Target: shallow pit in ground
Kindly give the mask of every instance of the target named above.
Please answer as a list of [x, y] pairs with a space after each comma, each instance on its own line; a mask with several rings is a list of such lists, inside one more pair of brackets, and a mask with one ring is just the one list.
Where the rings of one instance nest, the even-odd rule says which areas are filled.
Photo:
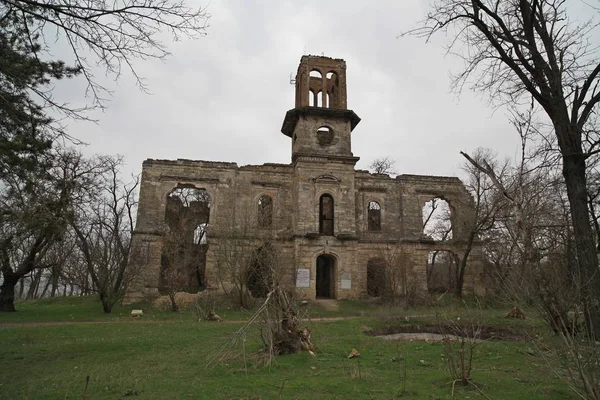
[[[444, 334], [455, 339], [462, 336], [466, 336], [473, 337], [475, 333], [473, 327], [463, 327], [460, 329], [455, 329], [438, 325], [410, 325], [396, 325], [373, 329], [364, 332], [365, 334], [391, 340], [405, 340], [409, 341], [416, 340], [430, 341], [435, 342], [444, 340]], [[505, 341], [511, 341], [526, 340], [530, 339], [526, 334], [507, 327], [503, 327], [483, 325], [477, 329], [476, 338], [482, 340]]]

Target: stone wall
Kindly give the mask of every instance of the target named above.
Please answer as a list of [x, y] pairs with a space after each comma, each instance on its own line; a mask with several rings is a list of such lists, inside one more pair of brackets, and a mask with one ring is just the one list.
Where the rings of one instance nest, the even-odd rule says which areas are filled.
[[[471, 198], [458, 178], [400, 175], [394, 179], [386, 175], [353, 170], [353, 160], [334, 163], [316, 157], [300, 158], [290, 165], [272, 164], [239, 167], [234, 163], [181, 160], [145, 160], [143, 168], [137, 224], [133, 240], [131, 263], [141, 265], [143, 272], [131, 287], [126, 300], [130, 302], [158, 296], [158, 283], [161, 265], [162, 242], [166, 227], [165, 212], [167, 195], [176, 187], [191, 186], [206, 190], [211, 198], [209, 226], [209, 249], [206, 262], [206, 280], [209, 287], [219, 289], [220, 285], [215, 249], [224, 247], [231, 236], [244, 236], [247, 240], [244, 248], [249, 252], [266, 241], [275, 242], [290, 264], [287, 268], [291, 282], [296, 269], [310, 269], [311, 287], [298, 290], [308, 298], [315, 298], [316, 258], [322, 254], [331, 254], [335, 259], [335, 298], [353, 298], [366, 296], [368, 260], [381, 256], [383, 249], [390, 248], [407, 253], [411, 269], [422, 278], [422, 289], [426, 290], [426, 265], [428, 252], [438, 250], [447, 250], [459, 253], [464, 249], [466, 232], [472, 213]], [[454, 235], [452, 240], [445, 242], [434, 242], [422, 237], [422, 206], [433, 197], [441, 197], [450, 203], [453, 213]], [[334, 236], [319, 236], [319, 198], [324, 192], [334, 197], [335, 211]], [[469, 259], [465, 290], [480, 293], [481, 249], [477, 244]], [[273, 222], [271, 227], [261, 229], [257, 223], [257, 201], [262, 194], [273, 198]], [[367, 208], [370, 201], [376, 201], [381, 207], [381, 231], [368, 232]], [[342, 288], [341, 277], [351, 278], [350, 288]]]
[[[351, 134], [361, 119], [347, 107], [346, 61], [322, 56], [302, 56], [296, 77], [296, 97], [295, 108], [286, 112], [281, 132], [291, 138], [291, 164], [269, 164], [239, 167], [236, 163], [183, 160], [146, 160], [143, 165], [137, 226], [133, 237], [131, 263], [141, 267], [142, 272], [130, 288], [126, 301], [130, 302], [158, 296], [158, 290], [163, 242], [167, 229], [165, 211], [168, 194], [178, 187], [204, 189], [211, 198], [208, 226], [208, 252], [206, 256], [205, 280], [208, 287], [218, 289], [228, 285], [221, 267], [224, 256], [235, 254], [234, 260], [242, 267], [251, 253], [267, 241], [274, 244], [286, 262], [283, 268], [293, 285], [297, 271], [308, 274], [308, 286], [297, 289], [306, 297], [313, 298], [317, 295], [317, 282], [332, 282], [330, 296], [336, 298], [355, 298], [367, 295], [367, 263], [387, 252], [403, 253], [402, 263], [420, 280], [422, 291], [427, 289], [427, 260], [429, 252], [444, 250], [460, 253], [464, 252], [473, 215], [472, 199], [458, 178], [409, 175], [401, 175], [395, 178], [354, 169], [359, 158], [352, 153]], [[436, 242], [423, 234], [422, 210], [425, 203], [436, 196], [445, 200], [450, 204], [453, 233], [451, 240]], [[466, 290], [480, 291], [481, 248], [477, 242], [469, 258]], [[320, 204], [322, 198], [328, 199], [333, 198], [333, 236], [326, 230], [320, 230], [320, 218], [330, 226], [329, 212], [324, 219]], [[265, 225], [259, 210], [260, 196], [269, 196], [272, 202], [272, 223]], [[380, 215], [379, 229], [369, 227], [369, 205], [372, 201], [378, 204]], [[330, 278], [324, 277], [323, 270], [334, 270]]]

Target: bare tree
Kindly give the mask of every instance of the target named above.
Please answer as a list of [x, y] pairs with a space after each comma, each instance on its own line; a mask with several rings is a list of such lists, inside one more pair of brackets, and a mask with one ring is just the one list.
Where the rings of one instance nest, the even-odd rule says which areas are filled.
[[137, 273], [128, 263], [131, 244], [131, 239], [134, 227], [134, 216], [137, 205], [136, 192], [139, 181], [136, 177], [133, 182], [126, 184], [121, 181], [119, 168], [122, 164], [122, 158], [100, 157], [92, 161], [104, 167], [97, 191], [89, 198], [87, 203], [79, 204], [76, 216], [70, 223], [76, 237], [76, 243], [93, 284], [92, 289], [98, 293], [105, 313], [110, 313], [115, 303], [122, 299], [129, 284]]
[[[90, 164], [78, 153], [73, 151], [63, 151], [56, 156], [50, 171], [32, 182], [25, 182], [17, 178], [4, 180], [7, 186], [0, 194], [0, 207], [3, 211], [3, 223], [0, 228], [0, 244], [1, 268], [3, 279], [0, 289], [0, 311], [14, 311], [14, 289], [19, 280], [38, 269], [50, 268], [57, 262], [56, 258], [50, 256], [50, 251], [65, 235], [76, 204], [83, 202], [88, 196], [87, 191], [98, 184], [97, 178], [102, 166]], [[35, 189], [23, 187], [35, 183]]]
[[[161, 41], [165, 36], [161, 37], [164, 33], [170, 34], [173, 40], [179, 40], [182, 36], [194, 38], [205, 34], [209, 16], [204, 9], [188, 7], [183, 0], [119, 0], [115, 1], [91, 0], [84, 2], [73, 0], [5, 0], [0, 5], [0, 20], [11, 21], [5, 28], [9, 31], [17, 32], [27, 40], [38, 45], [29, 47], [29, 52], [35, 59], [42, 60], [52, 56], [52, 48], [57, 42], [69, 49], [76, 69], [80, 71], [88, 83], [88, 92], [92, 97], [94, 106], [104, 106], [110, 92], [96, 79], [94, 71], [96, 67], [100, 67], [108, 74], [117, 78], [121, 76], [124, 67], [132, 74], [141, 88], [145, 89], [144, 79], [137, 73], [134, 63], [136, 59], [163, 59], [169, 55], [167, 48]], [[52, 94], [52, 88], [40, 89], [32, 86], [33, 91], [46, 106], [57, 108], [71, 116], [80, 117], [85, 109], [77, 108], [56, 101]]]
[[449, 203], [446, 200], [436, 197], [425, 203], [422, 214], [423, 220], [423, 226], [422, 230], [424, 235], [436, 241], [444, 241], [451, 240], [453, 236], [452, 213]]
[[562, 173], [569, 202], [577, 260], [577, 273], [581, 288], [581, 300], [584, 306], [587, 331], [591, 336], [600, 337], [600, 275], [595, 239], [591, 226], [587, 198], [586, 162], [600, 150], [600, 139], [595, 118], [600, 100], [600, 64], [598, 60], [598, 47], [593, 44], [592, 32], [597, 24], [593, 21], [579, 23], [568, 15], [566, 0], [437, 0], [420, 27], [406, 33], [429, 39], [440, 31], [449, 32], [454, 36], [449, 51], [459, 55], [465, 63], [465, 69], [454, 78], [454, 87], [460, 90], [466, 82], [472, 82], [473, 89], [488, 93], [492, 101], [518, 105], [533, 102], [541, 108], [554, 130], [554, 138], [562, 158]]
[[[528, 157], [526, 151], [528, 139], [528, 130], [519, 131], [522, 142], [521, 163], [510, 173], [498, 174], [497, 170], [487, 159], [485, 154], [479, 154], [477, 160], [465, 153], [461, 153], [471, 166], [487, 176], [490, 180], [497, 194], [502, 196], [508, 205], [502, 227], [507, 233], [503, 245], [515, 252], [509, 260], [513, 274], [509, 282], [512, 287], [507, 289], [509, 293], [530, 294], [528, 300], [534, 301], [541, 306], [551, 328], [556, 332], [564, 332], [567, 328], [568, 312], [574, 305], [572, 293], [576, 292], [569, 282], [568, 261], [565, 257], [566, 253], [566, 243], [556, 237], [557, 233], [566, 234], [568, 244], [569, 224], [557, 224], [561, 219], [560, 197], [555, 194], [561, 192], [548, 168], [541, 167], [533, 168], [533, 162]], [[502, 236], [493, 236], [491, 240], [501, 240]]]
[[580, 335], [580, 287], [574, 276], [573, 266], [575, 257], [570, 212], [564, 186], [553, 163], [536, 160], [537, 155], [547, 156], [544, 152], [535, 151], [529, 155], [525, 152], [528, 138], [526, 123], [520, 131], [522, 142], [521, 162], [507, 173], [500, 173], [485, 157], [475, 160], [463, 153], [470, 164], [489, 177], [497, 191], [506, 201], [507, 206], [499, 216], [493, 229], [483, 234], [486, 256], [494, 259], [494, 266], [500, 274], [500, 288], [505, 298], [522, 303], [527, 303], [537, 308], [552, 330], [562, 339], [553, 351], [548, 353], [549, 365], [560, 365], [570, 387], [580, 398], [599, 399], [600, 371], [597, 364], [598, 356], [597, 342], [584, 335]]
[[[496, 225], [498, 219], [502, 218], [506, 204], [505, 200], [495, 186], [489, 176], [474, 166], [470, 161], [463, 165], [463, 170], [466, 174], [465, 185], [471, 196], [473, 203], [468, 205], [474, 209], [470, 217], [463, 220], [463, 231], [466, 235], [466, 241], [461, 246], [460, 252], [456, 256], [455, 296], [462, 297], [465, 275], [468, 263], [474, 244], [489, 232], [493, 230]], [[475, 152], [472, 159], [477, 163], [487, 162], [502, 178], [507, 173], [507, 163], [501, 164], [497, 163], [491, 151], [479, 148]]]
[[395, 161], [388, 156], [385, 157], [377, 158], [369, 165], [369, 170], [377, 174], [381, 174], [396, 175], [397, 171], [395, 169]]
[[[136, 60], [163, 59], [168, 55], [167, 47], [160, 41], [170, 35], [174, 39], [204, 35], [208, 16], [203, 8], [196, 9], [186, 6], [184, 0], [88, 0], [84, 2], [76, 0], [5, 0], [0, 3], [0, 134], [5, 151], [0, 153], [0, 180], [4, 181], [6, 175], [16, 175], [22, 180], [33, 180], [50, 166], [46, 160], [51, 157], [58, 137], [73, 139], [65, 131], [64, 118], [90, 119], [86, 111], [95, 107], [105, 107], [111, 94], [94, 75], [98, 73], [119, 78], [124, 69], [129, 71], [141, 88], [145, 89], [144, 79], [137, 72], [134, 64]], [[91, 104], [80, 106], [65, 103], [55, 97], [54, 83], [60, 79], [83, 76], [87, 83], [86, 97], [91, 97]], [[66, 61], [56, 60], [57, 47], [70, 53]]]

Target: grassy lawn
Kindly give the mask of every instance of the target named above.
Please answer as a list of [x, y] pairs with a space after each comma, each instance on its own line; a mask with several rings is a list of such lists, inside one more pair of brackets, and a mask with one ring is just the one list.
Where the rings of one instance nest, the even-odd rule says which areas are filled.
[[[365, 335], [363, 331], [391, 324], [403, 317], [398, 310], [387, 310], [354, 302], [341, 302], [337, 314], [360, 316], [349, 320], [310, 322], [314, 341], [318, 348], [316, 358], [306, 353], [279, 357], [270, 368], [259, 365], [256, 354], [260, 346], [255, 332], [245, 342], [246, 357], [225, 359], [210, 370], [206, 368], [207, 361], [240, 324], [197, 322], [191, 310], [175, 314], [151, 310], [138, 321], [127, 316], [131, 307], [118, 307], [113, 315], [106, 316], [92, 298], [60, 299], [20, 303], [16, 314], [0, 314], [0, 322], [63, 321], [110, 321], [119, 323], [82, 324], [47, 326], [6, 326], [0, 329], [0, 399], [82, 399], [87, 375], [90, 376], [88, 399], [348, 399], [388, 399], [392, 398], [451, 399], [450, 375], [446, 372], [442, 344], [388, 341]], [[545, 358], [532, 350], [532, 344], [525, 341], [497, 342], [488, 341], [477, 347], [474, 362], [473, 381], [490, 399], [573, 399], [566, 386], [547, 369]], [[475, 388], [456, 388], [456, 399], [485, 399]], [[508, 320], [501, 319], [506, 310], [485, 310], [486, 323], [505, 324]], [[405, 313], [426, 315], [412, 318], [409, 323], [423, 323], [432, 319], [430, 309], [417, 309]], [[538, 321], [509, 321], [528, 330], [541, 329]], [[353, 347], [361, 353], [359, 378], [357, 360], [346, 358]], [[406, 366], [406, 391], [401, 391], [401, 358]], [[223, 316], [234, 321], [246, 313], [231, 309], [231, 313]], [[310, 315], [335, 316], [330, 310], [316, 310]], [[461, 311], [451, 307], [446, 310], [453, 316]]]

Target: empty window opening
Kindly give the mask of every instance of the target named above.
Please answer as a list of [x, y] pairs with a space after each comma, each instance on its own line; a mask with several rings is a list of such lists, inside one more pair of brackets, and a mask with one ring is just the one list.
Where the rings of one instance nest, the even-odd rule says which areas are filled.
[[455, 292], [458, 279], [458, 263], [457, 256], [449, 251], [439, 250], [437, 251], [433, 251], [428, 254], [427, 265], [427, 277], [428, 291], [431, 293], [436, 293]]
[[385, 278], [386, 264], [384, 259], [380, 258], [375, 258], [369, 260], [367, 264], [367, 294], [372, 297], [381, 297], [384, 293], [386, 279]]
[[198, 225], [194, 231], [194, 238], [193, 240], [194, 244], [203, 244], [201, 245], [207, 244], [207, 239], [206, 237], [208, 224], [206, 223], [202, 223]]
[[265, 298], [273, 288], [273, 280], [274, 272], [277, 267], [277, 259], [275, 250], [270, 243], [268, 243], [258, 248], [251, 256], [248, 264], [247, 273], [247, 287], [253, 297], [258, 298]]
[[425, 204], [422, 210], [423, 224], [423, 235], [435, 241], [444, 241], [452, 239], [453, 234], [452, 223], [452, 215], [451, 208], [448, 202], [442, 198], [436, 197], [425, 203]]
[[339, 93], [338, 88], [338, 77], [336, 73], [331, 71], [326, 74], [327, 81], [326, 79], [327, 89], [327, 103], [326, 107], [331, 108], [339, 108], [338, 93]]
[[326, 92], [325, 95], [325, 101], [323, 105], [323, 107], [327, 108], [330, 107], [330, 100], [329, 93]]
[[379, 203], [375, 201], [371, 201], [368, 205], [367, 215], [368, 221], [368, 231], [375, 232], [381, 231], [381, 207]]
[[273, 202], [271, 197], [267, 195], [264, 195], [259, 198], [258, 203], [258, 226], [262, 228], [272, 227], [273, 211]]
[[207, 231], [210, 213], [211, 199], [208, 191], [190, 186], [179, 186], [171, 191], [167, 196], [166, 202], [165, 219], [167, 230], [164, 237], [161, 258], [161, 271], [159, 281], [159, 290], [162, 294], [166, 294], [179, 291], [197, 292], [205, 287], [205, 274], [206, 254], [208, 247]]
[[318, 107], [324, 107], [323, 103], [323, 96], [322, 92], [328, 90], [324, 85], [324, 81], [321, 72], [315, 69], [310, 72], [309, 83], [308, 87], [310, 92], [308, 93], [309, 97], [309, 106]]
[[320, 255], [316, 261], [316, 298], [335, 298], [335, 258], [330, 255]]
[[332, 129], [331, 128], [326, 126], [323, 126], [317, 129], [317, 140], [319, 145], [322, 146], [327, 146], [332, 144], [334, 138], [334, 134]]
[[319, 232], [324, 235], [333, 236], [334, 232], [334, 201], [331, 195], [325, 194], [320, 197], [319, 212]]

